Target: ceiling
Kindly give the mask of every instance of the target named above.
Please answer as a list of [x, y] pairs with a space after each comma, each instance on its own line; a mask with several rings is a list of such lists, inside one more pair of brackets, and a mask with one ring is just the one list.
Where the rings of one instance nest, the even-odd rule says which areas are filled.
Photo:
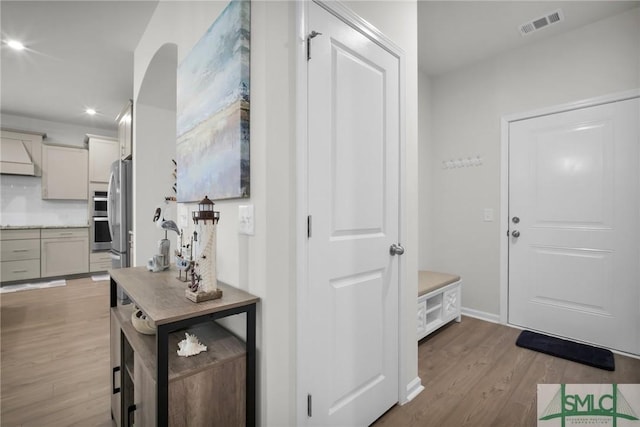
[[[2, 1], [0, 3], [0, 27], [2, 35], [0, 109], [2, 113], [108, 129], [116, 129], [115, 118], [133, 95], [133, 53], [157, 5], [157, 1]], [[27, 48], [22, 51], [14, 51], [5, 44], [8, 38], [19, 39]], [[97, 115], [91, 117], [83, 112], [88, 107], [97, 109]]]
[[[115, 130], [115, 118], [133, 93], [133, 53], [159, 1], [4, 1], [0, 3], [0, 28], [2, 33], [0, 109], [2, 113]], [[432, 1], [421, 0], [418, 5], [419, 65], [428, 75], [438, 75], [520, 46], [567, 31], [640, 5], [640, 1]], [[524, 37], [517, 31], [520, 24], [562, 7], [565, 21]], [[13, 51], [4, 44], [9, 37], [19, 39], [28, 47], [23, 51]], [[87, 116], [84, 111], [89, 106], [99, 111], [96, 116]]]
[[[525, 45], [566, 32], [635, 7], [640, 6], [640, 1], [457, 1], [423, 1], [418, 2], [419, 67], [429, 75], [438, 75]], [[545, 15], [558, 9], [562, 9], [564, 20], [522, 37], [519, 30], [520, 25]]]

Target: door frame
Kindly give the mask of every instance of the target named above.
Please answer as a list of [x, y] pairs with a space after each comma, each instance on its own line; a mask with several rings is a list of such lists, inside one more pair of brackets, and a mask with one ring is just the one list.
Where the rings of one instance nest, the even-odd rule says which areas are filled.
[[[307, 227], [308, 205], [308, 136], [307, 105], [308, 101], [307, 56], [306, 36], [310, 30], [308, 26], [308, 6], [312, 1], [345, 23], [366, 36], [398, 59], [399, 65], [399, 219], [398, 241], [403, 242], [404, 237], [409, 235], [406, 224], [405, 189], [406, 137], [405, 52], [385, 35], [338, 0], [296, 0], [296, 25], [295, 30], [296, 52], [295, 67], [296, 89], [296, 128], [295, 132], [296, 190], [296, 320], [296, 377], [295, 381], [296, 425], [303, 426], [308, 424], [307, 407], [307, 380], [306, 376], [309, 350], [303, 346], [308, 328], [306, 321], [308, 294], [308, 248]], [[408, 296], [402, 284], [406, 282], [406, 257], [399, 257], [398, 262], [398, 333], [398, 403], [403, 404], [409, 401], [424, 389], [418, 376], [408, 384], [403, 384], [403, 375], [407, 350], [403, 346], [410, 331], [405, 331], [401, 309]]]
[[500, 193], [501, 197], [500, 210], [500, 231], [501, 235], [500, 246], [500, 324], [508, 324], [508, 293], [509, 289], [508, 276], [508, 270], [509, 240], [507, 234], [509, 227], [508, 209], [509, 203], [509, 125], [513, 122], [584, 108], [596, 106], [640, 97], [640, 89], [624, 91], [573, 102], [566, 103], [520, 113], [505, 115], [501, 117], [501, 186]]

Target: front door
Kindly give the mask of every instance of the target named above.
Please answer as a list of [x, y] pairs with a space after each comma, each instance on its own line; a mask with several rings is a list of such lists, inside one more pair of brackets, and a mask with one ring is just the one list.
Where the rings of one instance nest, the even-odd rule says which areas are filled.
[[640, 355], [640, 203], [639, 98], [512, 122], [509, 127], [509, 322], [515, 325]]
[[311, 357], [306, 374], [309, 397], [309, 425], [336, 426], [366, 426], [398, 401], [398, 289], [399, 285], [398, 256], [390, 255], [390, 246], [399, 240], [399, 59], [316, 3], [309, 3], [309, 30], [321, 33], [313, 39], [308, 64], [308, 210], [310, 217], [310, 236], [308, 240], [308, 312], [306, 318], [305, 348]]

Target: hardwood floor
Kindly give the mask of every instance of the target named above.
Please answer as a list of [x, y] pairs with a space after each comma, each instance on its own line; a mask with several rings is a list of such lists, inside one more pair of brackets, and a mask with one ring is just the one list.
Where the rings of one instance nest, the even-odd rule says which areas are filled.
[[463, 316], [462, 323], [452, 323], [419, 343], [419, 375], [425, 390], [406, 405], [393, 407], [375, 423], [376, 427], [396, 426], [447, 427], [475, 426], [536, 427], [536, 402], [537, 384], [640, 383], [640, 360], [615, 354], [616, 370], [612, 373], [514, 346], [520, 330]]
[[[110, 426], [109, 325], [109, 281], [94, 282], [87, 278], [66, 281], [68, 286], [4, 294], [0, 296], [1, 329], [0, 338], [0, 423], [3, 427], [26, 426]], [[616, 371], [608, 372], [516, 347], [515, 342], [519, 330], [465, 317], [461, 323], [452, 323], [424, 340], [419, 345], [419, 374], [426, 389], [410, 403], [392, 408], [375, 423], [377, 427], [419, 426], [426, 427], [495, 426], [516, 427], [536, 426], [536, 384], [541, 383], [640, 383], [640, 360], [616, 355]]]
[[109, 345], [109, 281], [92, 282], [91, 278], [68, 280], [66, 286], [1, 294], [0, 299], [1, 329], [0, 340], [0, 425], [8, 427], [21, 426], [111, 426], [110, 410]]

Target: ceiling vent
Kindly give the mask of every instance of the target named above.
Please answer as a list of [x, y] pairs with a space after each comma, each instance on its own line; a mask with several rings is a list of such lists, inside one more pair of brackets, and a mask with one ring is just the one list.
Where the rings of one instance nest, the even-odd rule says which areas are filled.
[[525, 36], [542, 29], [554, 24], [564, 21], [564, 16], [561, 9], [557, 10], [535, 19], [527, 22], [519, 26], [519, 30], [522, 36]]

